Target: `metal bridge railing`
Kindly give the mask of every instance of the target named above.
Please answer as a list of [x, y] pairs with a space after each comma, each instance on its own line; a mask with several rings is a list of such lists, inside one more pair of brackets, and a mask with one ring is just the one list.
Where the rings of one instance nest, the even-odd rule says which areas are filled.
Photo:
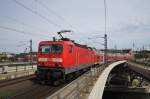
[[0, 74], [5, 74], [13, 72], [16, 72], [30, 70], [36, 70], [37, 69], [37, 65], [35, 63], [33, 64], [19, 64], [13, 65], [15, 64], [11, 65], [6, 66], [8, 65], [0, 66]]

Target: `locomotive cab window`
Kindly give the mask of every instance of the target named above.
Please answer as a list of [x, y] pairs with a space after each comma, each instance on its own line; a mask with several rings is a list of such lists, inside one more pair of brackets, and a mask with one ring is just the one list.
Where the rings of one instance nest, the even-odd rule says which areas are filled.
[[73, 46], [71, 44], [69, 48], [69, 53], [72, 53], [73, 49]]
[[44, 44], [42, 45], [40, 45], [39, 52], [44, 53], [48, 53], [57, 54], [61, 54], [63, 50], [63, 45], [59, 44], [45, 44], [47, 45]]

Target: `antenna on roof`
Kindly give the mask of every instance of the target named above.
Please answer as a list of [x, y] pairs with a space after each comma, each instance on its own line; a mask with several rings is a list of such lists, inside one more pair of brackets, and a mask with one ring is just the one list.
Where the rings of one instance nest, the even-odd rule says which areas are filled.
[[56, 33], [61, 37], [62, 40], [64, 38], [62, 34], [64, 33], [73, 32], [70, 30], [62, 30]]

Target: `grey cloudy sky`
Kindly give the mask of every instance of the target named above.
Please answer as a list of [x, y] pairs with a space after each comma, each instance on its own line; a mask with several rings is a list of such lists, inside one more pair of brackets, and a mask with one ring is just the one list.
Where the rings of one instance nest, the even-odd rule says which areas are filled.
[[[99, 48], [104, 48], [96, 43], [92, 43], [97, 41], [99, 42], [103, 42], [103, 39], [92, 40], [88, 40], [89, 36], [90, 37], [104, 36], [104, 5], [103, 0], [16, 0], [19, 2], [23, 4], [32, 10], [43, 16], [50, 21], [49, 22], [42, 18], [36, 15], [19, 5], [14, 2], [15, 0], [0, 0], [0, 27], [4, 26], [4, 27], [16, 29], [22, 31], [29, 32], [27, 33], [23, 33], [15, 32], [8, 30], [0, 28], [0, 53], [5, 51], [10, 52], [23, 52], [29, 44], [28, 42], [20, 43], [20, 41], [29, 41], [31, 38], [33, 41], [33, 50], [36, 51], [38, 46], [38, 43], [43, 40], [51, 40], [53, 36], [56, 36], [56, 32], [65, 29], [70, 29], [74, 31], [73, 33], [69, 34], [65, 34], [65, 36], [69, 37], [74, 40], [75, 40], [79, 43]], [[131, 48], [134, 41], [136, 47], [142, 47], [143, 43], [145, 45], [150, 45], [150, 11], [150, 0], [107, 0], [107, 24], [108, 44], [108, 48], [114, 48], [115, 44], [119, 48]], [[18, 45], [24, 45], [19, 47]]]

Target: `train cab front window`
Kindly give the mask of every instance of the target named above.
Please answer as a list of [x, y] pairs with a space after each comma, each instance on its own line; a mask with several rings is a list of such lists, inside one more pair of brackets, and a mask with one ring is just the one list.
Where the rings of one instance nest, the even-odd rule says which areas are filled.
[[63, 50], [63, 45], [61, 44], [45, 44], [47, 45], [44, 44], [42, 45], [40, 45], [39, 52], [44, 53], [48, 53], [57, 54], [61, 54]]

